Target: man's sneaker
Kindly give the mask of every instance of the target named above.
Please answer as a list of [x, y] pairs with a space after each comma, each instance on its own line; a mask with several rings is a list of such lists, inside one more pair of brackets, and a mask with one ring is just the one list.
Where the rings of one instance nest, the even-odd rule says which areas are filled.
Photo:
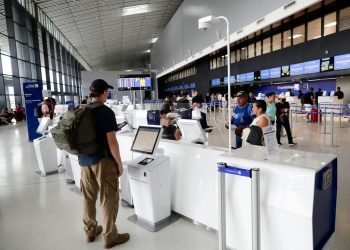
[[298, 144], [293, 142], [288, 144], [289, 147], [292, 147]]
[[282, 145], [282, 143], [280, 142], [277, 143], [280, 145]]
[[107, 244], [105, 244], [105, 248], [108, 249], [114, 247], [114, 246], [122, 244], [126, 242], [130, 239], [130, 235], [129, 233], [125, 233], [123, 234], [118, 234], [118, 236], [116, 240]]
[[99, 226], [97, 226], [96, 230], [96, 234], [95, 236], [91, 236], [87, 237], [87, 242], [94, 242], [96, 237], [103, 231], [103, 228], [100, 224]]

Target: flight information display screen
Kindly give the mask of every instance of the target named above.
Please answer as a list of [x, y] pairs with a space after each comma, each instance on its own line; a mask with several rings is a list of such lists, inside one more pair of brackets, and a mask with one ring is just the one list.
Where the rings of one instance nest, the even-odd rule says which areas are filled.
[[346, 55], [342, 55], [336, 56], [334, 58], [334, 69], [336, 70], [349, 69], [350, 67], [350, 54], [344, 54]]
[[126, 90], [147, 90], [151, 89], [151, 77], [147, 76], [119, 76], [117, 79], [117, 83], [118, 89], [119, 91]]
[[290, 74], [291, 76], [300, 75], [304, 74], [304, 63], [296, 63], [298, 64], [294, 64], [290, 65]]
[[211, 86], [218, 86], [222, 83], [221, 82], [220, 78], [215, 78], [217, 79], [212, 79], [211, 82]]
[[[237, 82], [236, 81], [236, 80], [235, 76], [230, 76], [230, 84]], [[228, 77], [224, 77], [224, 84], [227, 85], [228, 83]]]
[[304, 74], [308, 74], [321, 72], [320, 71], [320, 60], [314, 60], [312, 61], [304, 62]]
[[270, 78], [280, 78], [281, 76], [281, 67], [278, 67], [270, 69]]
[[246, 82], [247, 80], [247, 74], [242, 74], [238, 75], [239, 77], [239, 82]]
[[327, 57], [329, 58], [325, 58], [321, 59], [321, 72], [330, 71], [334, 70], [334, 57]]
[[253, 81], [254, 79], [254, 72], [250, 72], [246, 74], [246, 81]]
[[262, 80], [269, 79], [270, 79], [270, 70], [268, 69], [264, 70], [261, 70], [260, 72], [260, 76]]

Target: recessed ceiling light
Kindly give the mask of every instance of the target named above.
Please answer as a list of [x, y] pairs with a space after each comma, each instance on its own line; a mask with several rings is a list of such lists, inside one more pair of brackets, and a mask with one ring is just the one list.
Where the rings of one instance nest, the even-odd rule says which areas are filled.
[[331, 27], [336, 26], [337, 22], [335, 21], [324, 25], [324, 27], [328, 28]]
[[126, 16], [131, 15], [140, 14], [149, 12], [149, 8], [148, 4], [143, 4], [145, 5], [140, 5], [125, 7], [123, 8], [123, 12], [122, 16]]
[[124, 71], [128, 72], [131, 72], [133, 70], [130, 69], [128, 69]]
[[150, 49], [148, 49], [143, 52], [145, 53], [150, 53]]
[[159, 38], [153, 38], [151, 41], [151, 43], [155, 43], [158, 39]]

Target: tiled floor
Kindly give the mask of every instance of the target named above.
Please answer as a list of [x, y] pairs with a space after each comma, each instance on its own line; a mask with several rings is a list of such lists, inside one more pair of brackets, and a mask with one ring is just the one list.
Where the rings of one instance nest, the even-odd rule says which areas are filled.
[[[20, 123], [14, 126], [0, 127], [0, 250], [8, 250], [73, 249], [103, 249], [102, 239], [98, 238], [95, 243], [86, 243], [83, 232], [82, 219], [82, 205], [81, 196], [71, 190], [72, 186], [65, 183], [64, 174], [58, 174], [46, 177], [41, 177], [36, 174], [37, 166], [33, 144], [28, 142], [26, 128], [24, 123]], [[349, 249], [350, 243], [350, 168], [347, 164], [350, 160], [349, 148], [350, 144], [350, 131], [348, 122], [343, 123], [347, 128], [339, 128], [339, 123], [335, 123], [335, 147], [331, 148], [329, 140], [330, 136], [318, 134], [320, 129], [317, 124], [307, 124], [299, 118], [299, 122], [293, 124], [297, 145], [296, 149], [330, 153], [336, 153], [339, 158], [337, 225], [334, 250], [344, 250]], [[131, 232], [131, 240], [126, 244], [115, 248], [118, 249], [136, 249], [148, 250], [189, 249], [208, 250], [217, 249], [217, 235], [181, 219], [157, 233], [150, 233], [129, 222], [126, 218], [133, 214], [133, 209], [120, 207], [117, 224], [121, 232]], [[227, 138], [227, 131], [222, 128], [223, 113], [217, 112], [216, 116], [219, 124], [209, 138], [209, 144], [223, 146], [224, 142], [218, 128], [222, 131], [223, 137]], [[214, 121], [208, 116], [209, 123], [215, 125]], [[282, 143], [286, 141], [284, 137]]]

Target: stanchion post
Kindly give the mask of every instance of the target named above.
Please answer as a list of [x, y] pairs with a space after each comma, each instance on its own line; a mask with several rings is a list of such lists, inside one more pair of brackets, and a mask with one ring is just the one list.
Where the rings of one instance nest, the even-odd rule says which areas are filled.
[[216, 101], [214, 101], [214, 121], [216, 121]]
[[341, 120], [342, 114], [341, 104], [339, 104], [339, 128], [342, 128], [341, 124]]
[[326, 130], [327, 118], [327, 111], [326, 113], [327, 108], [325, 106], [324, 108], [324, 122], [323, 133], [326, 134]]
[[320, 106], [317, 110], [318, 114], [317, 113], [318, 117], [318, 125], [322, 124], [321, 123], [321, 117], [322, 111]]
[[330, 123], [331, 129], [331, 147], [335, 146], [334, 145], [334, 113], [332, 110], [331, 115], [331, 119]]
[[252, 250], [260, 250], [261, 248], [260, 225], [260, 169], [256, 168], [251, 170], [252, 180], [251, 179], [251, 184], [252, 214]]
[[[218, 196], [219, 198], [218, 202], [219, 208], [218, 206], [219, 214], [219, 228], [218, 232], [219, 240], [219, 250], [226, 250], [226, 210], [225, 189], [225, 173], [221, 172], [218, 172], [218, 180], [219, 188], [218, 192], [219, 192]], [[227, 164], [222, 163], [218, 163], [218, 167], [222, 167], [226, 165]]]
[[291, 107], [290, 112], [290, 116], [289, 114], [290, 118], [290, 128], [292, 135], [293, 133], [293, 127], [292, 114], [292, 110], [293, 110]]
[[295, 113], [295, 122], [297, 122], [297, 108], [296, 106]]

